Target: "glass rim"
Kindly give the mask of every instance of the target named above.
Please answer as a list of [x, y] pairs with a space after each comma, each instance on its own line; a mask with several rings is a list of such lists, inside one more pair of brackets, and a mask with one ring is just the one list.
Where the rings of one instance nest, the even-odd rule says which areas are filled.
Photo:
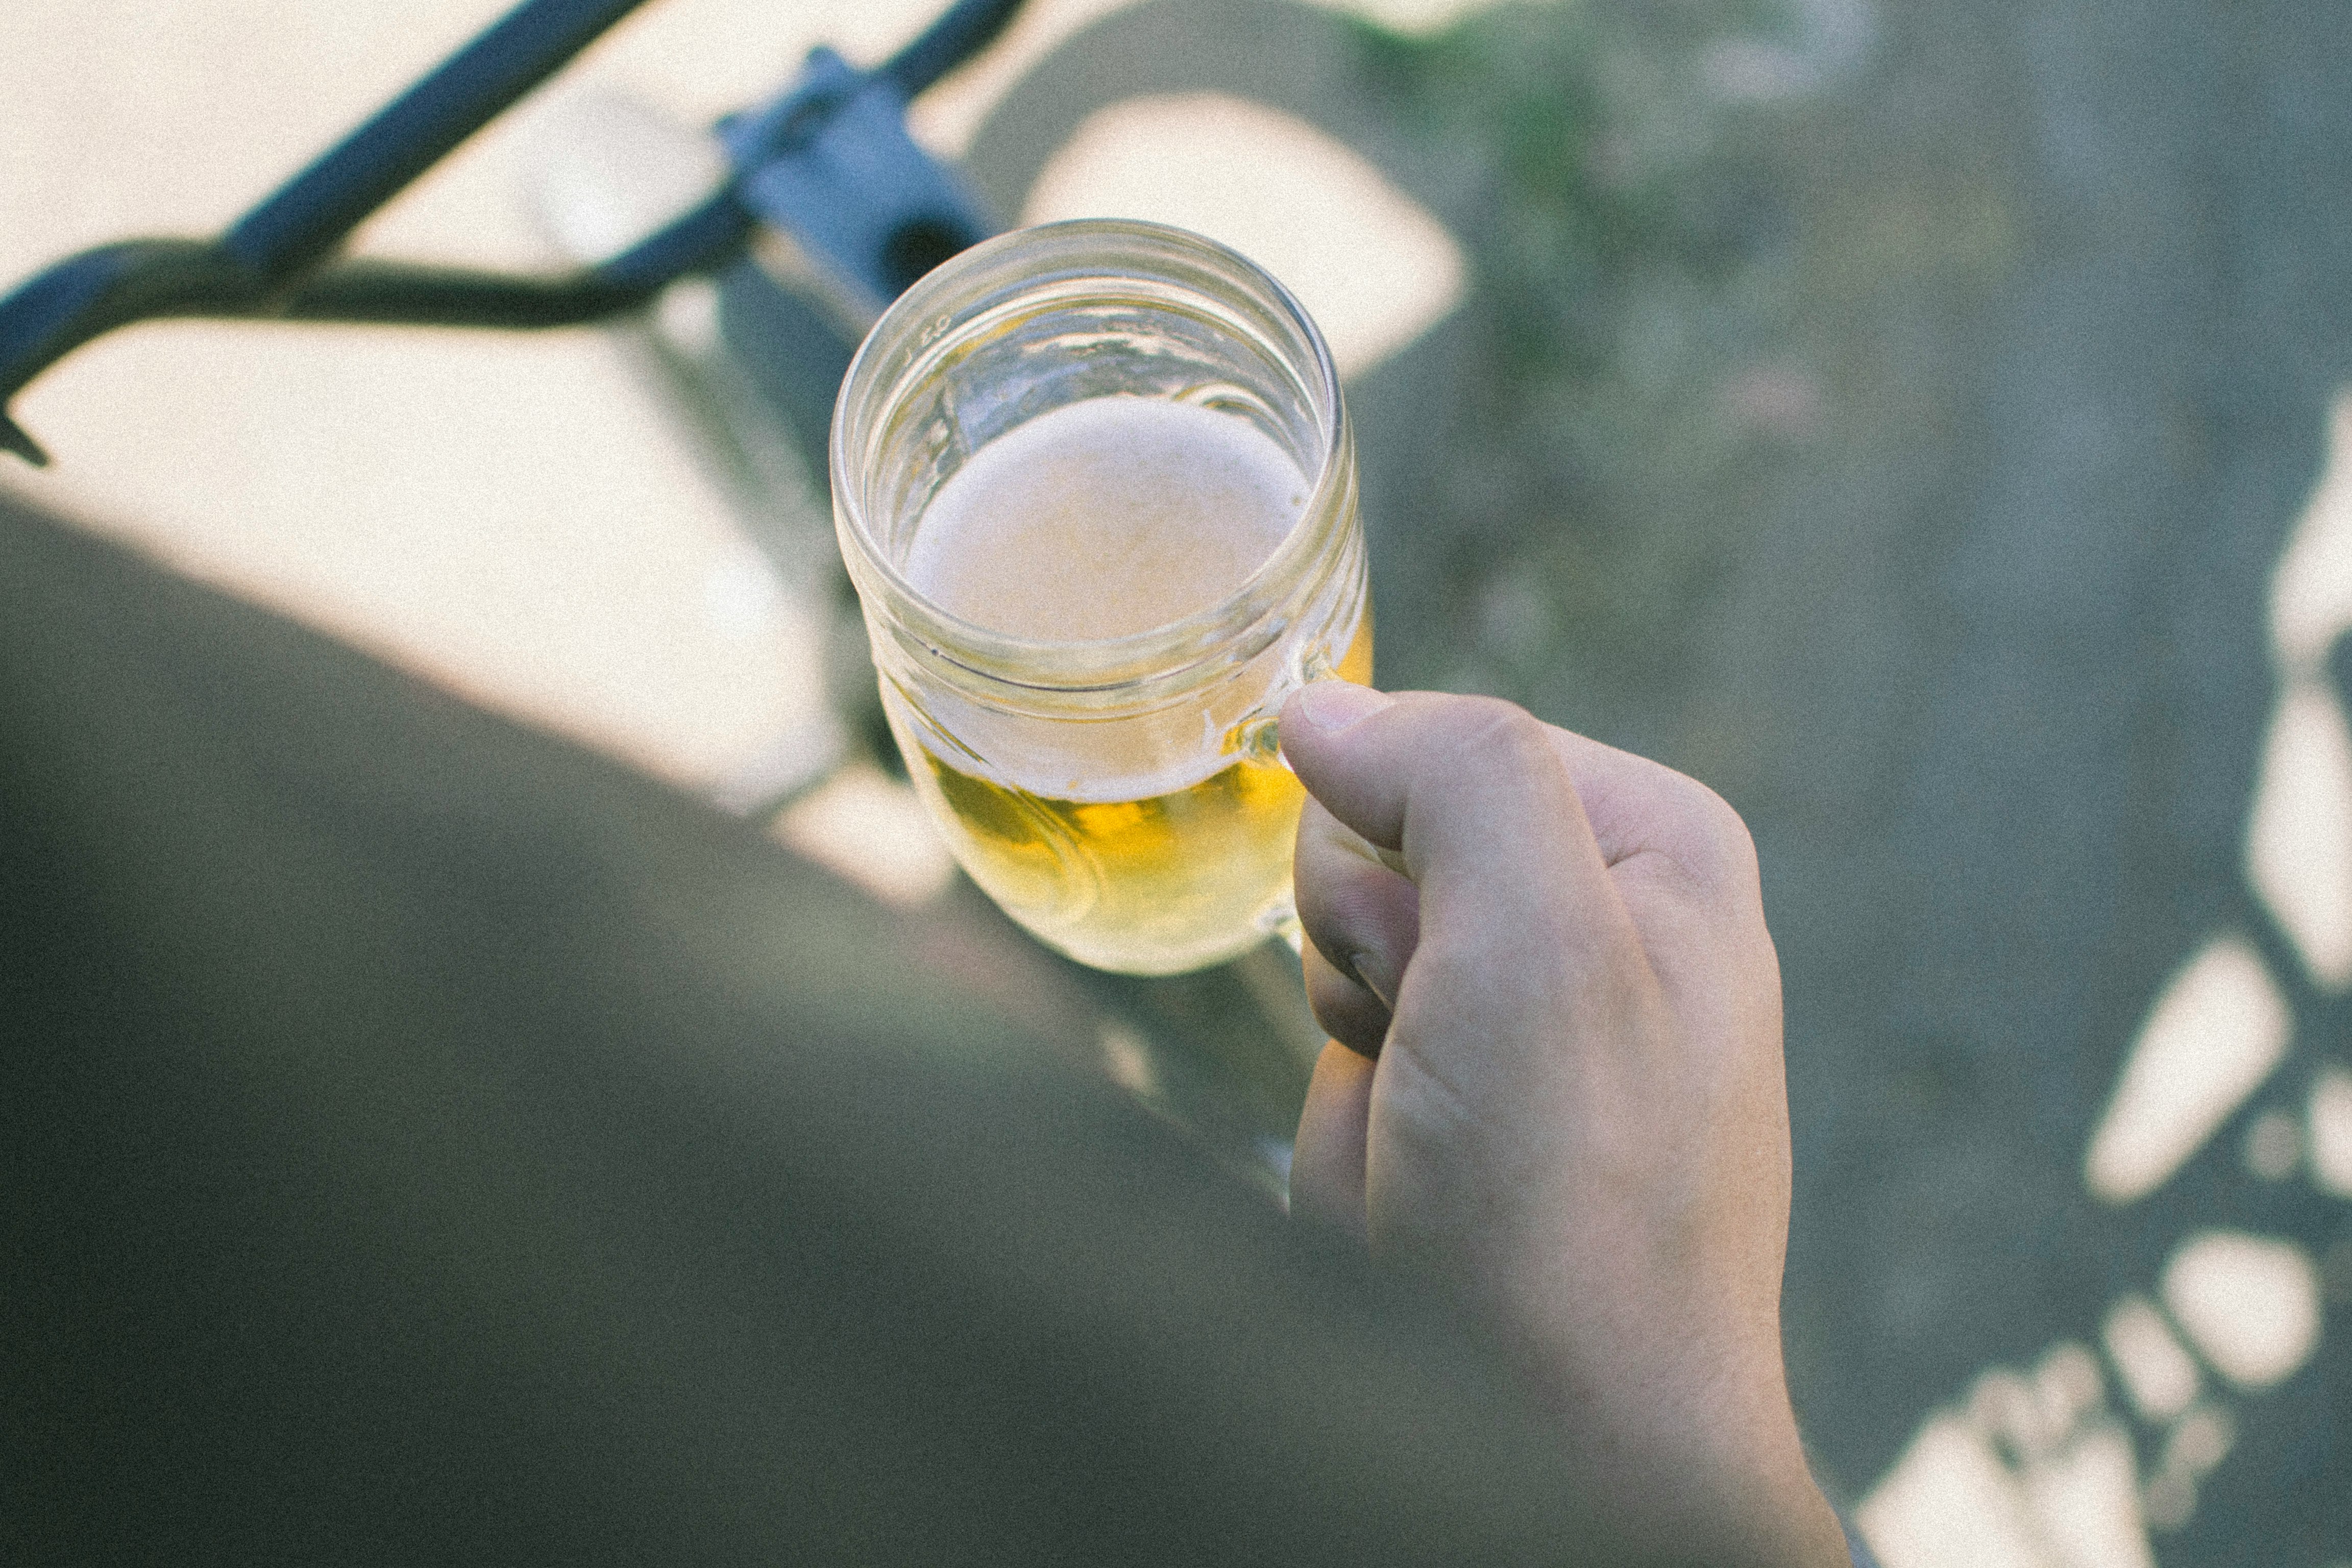
[[[1316, 521], [1351, 510], [1333, 504], [1350, 484], [1351, 454], [1338, 371], [1321, 331], [1293, 293], [1267, 270], [1230, 247], [1174, 226], [1133, 219], [1089, 218], [1035, 225], [998, 235], [958, 254], [920, 279], [887, 309], [857, 349], [838, 394], [827, 447], [837, 531], [854, 579], [870, 573], [888, 593], [890, 616], [938, 658], [992, 683], [1042, 692], [1107, 692], [1174, 677], [1225, 652], [1290, 595], [1283, 589], [1319, 542]], [[1119, 247], [1168, 251], [1246, 295], [1295, 332], [1307, 350], [1299, 384], [1308, 393], [1323, 449], [1305, 502], [1281, 542], [1244, 580], [1216, 603], [1158, 627], [1113, 638], [1045, 641], [998, 632], [947, 611], [917, 590], [872, 535], [863, 489], [866, 464], [887, 422], [875, 418], [975, 321], [1076, 282], [1102, 285], [1069, 294], [1070, 300], [1116, 298], [1120, 273], [1139, 270], [1108, 255]], [[958, 293], [1015, 254], [1045, 250], [1030, 277], [1013, 276], [978, 299], [957, 299]], [[1196, 283], [1160, 279], [1200, 294]]]

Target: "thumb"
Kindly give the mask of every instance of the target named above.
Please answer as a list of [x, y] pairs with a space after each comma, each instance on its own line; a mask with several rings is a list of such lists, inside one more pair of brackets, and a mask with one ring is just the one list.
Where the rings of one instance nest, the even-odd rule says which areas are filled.
[[1285, 704], [1280, 727], [1283, 752], [1307, 788], [1336, 818], [1392, 859], [1421, 890], [1424, 938], [1454, 925], [1496, 937], [1519, 920], [1556, 927], [1563, 913], [1614, 905], [1604, 864], [1565, 761], [1546, 726], [1517, 706], [1489, 699], [1428, 693], [1381, 694], [1340, 681], [1311, 683]]

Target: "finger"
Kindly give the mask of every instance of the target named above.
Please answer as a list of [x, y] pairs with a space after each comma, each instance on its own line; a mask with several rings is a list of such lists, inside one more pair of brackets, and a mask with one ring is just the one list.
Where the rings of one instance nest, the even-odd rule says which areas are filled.
[[1289, 1186], [1291, 1213], [1341, 1228], [1360, 1238], [1367, 1234], [1365, 1186], [1367, 1132], [1374, 1073], [1373, 1062], [1335, 1041], [1324, 1047], [1315, 1068], [1301, 1117], [1291, 1170]]
[[[1640, 933], [1645, 957], [1663, 988], [1691, 1022], [1711, 1016], [1729, 1037], [1777, 1037], [1780, 1001], [1780, 975], [1765, 919], [1756, 853], [1746, 826], [1727, 803], [1704, 785], [1666, 767], [1555, 728], [1549, 737], [1568, 767], [1620, 900]], [[1726, 952], [1739, 954], [1737, 984], [1724, 985]], [[1727, 948], [1721, 939], [1740, 932]]]
[[1294, 864], [1297, 910], [1312, 948], [1324, 962], [1306, 967], [1309, 992], [1328, 1029], [1336, 1038], [1366, 1054], [1376, 1052], [1402, 976], [1419, 938], [1419, 894], [1409, 879], [1391, 866], [1394, 853], [1379, 851], [1310, 799], [1302, 812]]
[[[1547, 941], [1564, 924], [1589, 924], [1616, 900], [1565, 758], [1551, 741], [1552, 730], [1510, 704], [1486, 699], [1425, 694], [1388, 697], [1343, 682], [1313, 683], [1288, 701], [1280, 721], [1284, 752], [1309, 792], [1340, 823], [1379, 847], [1397, 850], [1420, 893], [1422, 930], [1456, 929]], [[1442, 904], [1461, 906], [1461, 923], [1443, 919]]]
[[[1336, 681], [1311, 686], [1311, 707], [1348, 707], [1349, 719], [1396, 707], [1420, 712], [1469, 704], [1504, 710], [1509, 720], [1545, 737], [1564, 765], [1604, 865], [1612, 868], [1644, 856], [1662, 858], [1712, 893], [1729, 884], [1754, 884], [1757, 869], [1752, 841], [1735, 810], [1705, 785], [1664, 765], [1556, 727], [1538, 723], [1508, 705], [1430, 693], [1380, 694]], [[1299, 756], [1318, 753], [1320, 730], [1349, 728], [1293, 721], [1286, 734], [1285, 752], [1297, 767]], [[1393, 849], [1397, 841], [1368, 829], [1367, 838]]]
[[1390, 1026], [1391, 1011], [1382, 1000], [1359, 980], [1337, 969], [1311, 942], [1303, 952], [1302, 961], [1307, 997], [1317, 1020], [1335, 1042], [1368, 1058], [1378, 1058]]
[[1733, 808], [1707, 786], [1664, 765], [1556, 727], [1547, 727], [1551, 742], [1566, 764], [1605, 863], [1613, 868], [1644, 854], [1663, 857], [1709, 890], [1757, 879], [1752, 839]]

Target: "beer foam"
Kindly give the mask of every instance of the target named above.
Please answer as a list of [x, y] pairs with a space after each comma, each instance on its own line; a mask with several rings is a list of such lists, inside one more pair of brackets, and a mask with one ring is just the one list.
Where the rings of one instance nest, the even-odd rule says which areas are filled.
[[1286, 538], [1306, 503], [1310, 483], [1283, 448], [1246, 419], [1187, 404], [1118, 395], [1071, 404], [1035, 417], [981, 448], [940, 488], [920, 518], [903, 570], [916, 590], [942, 609], [1000, 634], [1053, 643], [1099, 640], [1150, 631], [1216, 605], [1238, 588]]

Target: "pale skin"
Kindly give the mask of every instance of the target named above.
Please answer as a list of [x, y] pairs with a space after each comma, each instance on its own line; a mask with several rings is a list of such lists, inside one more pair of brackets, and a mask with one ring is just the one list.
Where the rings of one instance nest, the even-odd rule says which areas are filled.
[[1377, 1258], [1452, 1281], [1501, 1328], [1560, 1417], [1572, 1458], [1626, 1539], [1666, 1561], [1779, 1568], [1848, 1568], [1837, 1521], [1809, 1474], [1786, 1387], [1778, 1314], [1791, 1187], [1779, 970], [1762, 913], [1755, 854], [1743, 823], [1717, 795], [1672, 770], [1553, 727], [1496, 700], [1415, 692], [1390, 697], [1333, 680], [1293, 697], [1280, 719], [1285, 752], [1313, 796], [1300, 827], [1297, 868], [1309, 998], [1328, 1034], [1302, 1117], [1291, 1180], [1294, 1212], [1361, 1235]]

